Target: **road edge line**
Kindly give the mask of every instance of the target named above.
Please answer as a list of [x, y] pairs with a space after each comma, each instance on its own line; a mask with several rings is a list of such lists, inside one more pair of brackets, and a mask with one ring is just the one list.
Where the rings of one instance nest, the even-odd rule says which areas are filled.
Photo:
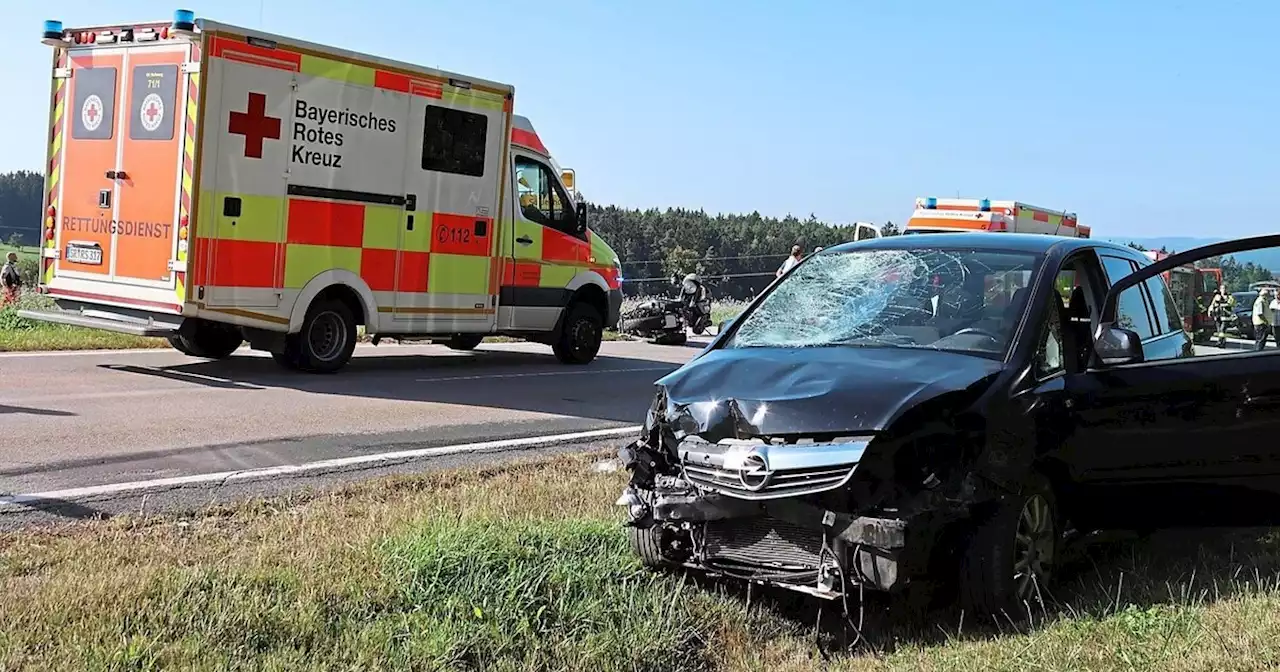
[[620, 437], [637, 433], [642, 427], [631, 426], [461, 444], [378, 453], [295, 464], [137, 481], [43, 492], [0, 496], [0, 513], [30, 510], [32, 505], [47, 504], [107, 495], [115, 495], [185, 487], [213, 483], [224, 484], [254, 481], [273, 477], [331, 470], [348, 467], [405, 461], [427, 457], [511, 449], [541, 447], [599, 439]]

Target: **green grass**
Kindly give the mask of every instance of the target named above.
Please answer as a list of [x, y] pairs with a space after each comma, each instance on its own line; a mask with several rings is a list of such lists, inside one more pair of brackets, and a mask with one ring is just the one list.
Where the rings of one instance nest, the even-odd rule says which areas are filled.
[[[866, 628], [874, 648], [860, 653], [837, 652], [828, 666], [815, 648], [816, 601], [757, 591], [750, 603], [735, 584], [699, 583], [677, 574], [643, 571], [629, 554], [614, 502], [625, 476], [590, 469], [597, 456], [573, 456], [534, 463], [375, 480], [338, 490], [208, 510], [186, 519], [125, 517], [0, 535], [0, 669], [226, 669], [232, 660], [238, 669], [539, 670], [1024, 670], [1239, 670], [1274, 669], [1280, 662], [1280, 542], [1270, 533], [1249, 531], [1165, 537], [1107, 548], [1064, 576], [1054, 608], [1029, 624], [982, 629], [946, 610], [917, 619], [886, 619], [882, 602], [871, 601]], [[821, 632], [830, 643], [834, 624], [826, 622]]]
[[24, 292], [18, 304], [0, 307], [0, 352], [112, 349], [149, 348], [169, 347], [165, 340], [157, 338], [146, 338], [106, 331], [74, 327], [29, 320], [18, 316], [17, 312], [21, 309], [49, 310], [55, 308], [52, 301], [33, 292]]
[[38, 257], [39, 253], [39, 248], [34, 246], [27, 246], [17, 247], [9, 245], [6, 243], [0, 243], [0, 263], [3, 263], [3, 260], [7, 253], [13, 251], [19, 254], [20, 259], [27, 257]]

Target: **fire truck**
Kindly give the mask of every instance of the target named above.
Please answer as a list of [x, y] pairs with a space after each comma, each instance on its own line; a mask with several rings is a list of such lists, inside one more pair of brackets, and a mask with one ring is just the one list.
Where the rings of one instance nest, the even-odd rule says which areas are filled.
[[[1191, 334], [1196, 342], [1207, 342], [1215, 331], [1216, 327], [1208, 313], [1213, 294], [1223, 282], [1222, 272], [1221, 268], [1200, 268], [1193, 265], [1184, 265], [1162, 274], [1183, 319], [1184, 329]], [[1163, 251], [1148, 250], [1143, 253], [1154, 262], [1168, 257], [1171, 253]]]
[[915, 209], [904, 230], [904, 234], [969, 231], [1028, 233], [1086, 238], [1090, 237], [1091, 228], [1079, 224], [1075, 213], [1046, 209], [1015, 201], [995, 201], [987, 199], [946, 199], [928, 197], [916, 199]]

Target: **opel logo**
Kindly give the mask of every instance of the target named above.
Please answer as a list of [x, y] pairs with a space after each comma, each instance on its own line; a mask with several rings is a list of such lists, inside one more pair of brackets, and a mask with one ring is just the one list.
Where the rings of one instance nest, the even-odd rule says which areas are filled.
[[773, 473], [769, 468], [765, 457], [758, 453], [752, 453], [743, 458], [743, 465], [738, 474], [741, 485], [747, 490], [753, 492], [759, 492], [768, 486]]

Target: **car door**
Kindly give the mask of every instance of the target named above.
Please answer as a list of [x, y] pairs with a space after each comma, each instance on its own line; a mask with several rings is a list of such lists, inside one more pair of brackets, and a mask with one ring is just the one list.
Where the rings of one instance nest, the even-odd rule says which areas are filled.
[[[1094, 344], [1094, 355], [1086, 370], [1067, 379], [1065, 388], [1073, 413], [1074, 431], [1063, 453], [1072, 457], [1072, 474], [1101, 521], [1121, 526], [1160, 526], [1172, 524], [1248, 524], [1268, 522], [1278, 510], [1271, 501], [1280, 489], [1280, 354], [1276, 350], [1256, 352], [1244, 341], [1227, 348], [1193, 346], [1161, 275], [1168, 270], [1221, 254], [1256, 254], [1274, 247], [1280, 253], [1280, 235], [1215, 244], [1173, 256], [1153, 264], [1143, 264], [1140, 255], [1102, 250], [1100, 255], [1110, 283], [1096, 335], [1105, 340]], [[1122, 335], [1133, 343], [1120, 358], [1112, 344]]]

